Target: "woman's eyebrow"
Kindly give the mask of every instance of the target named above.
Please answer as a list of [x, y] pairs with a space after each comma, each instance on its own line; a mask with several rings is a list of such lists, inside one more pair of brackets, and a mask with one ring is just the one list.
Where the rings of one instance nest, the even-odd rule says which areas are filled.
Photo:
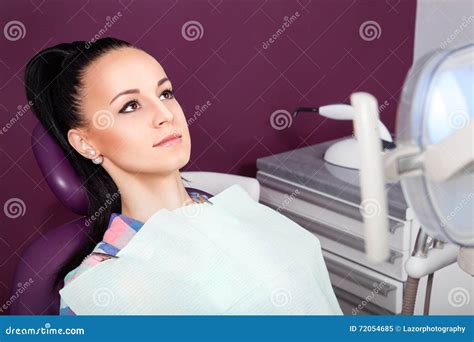
[[116, 99], [120, 96], [123, 95], [133, 93], [140, 93], [139, 89], [128, 89], [130, 90], [126, 90], [122, 92], [121, 92], [114, 97], [110, 102], [110, 104]]
[[[130, 90], [126, 90], [122, 92], [121, 92], [114, 97], [110, 102], [110, 104], [116, 99], [120, 96], [123, 95], [133, 93], [140, 93], [139, 89], [128, 89]], [[165, 77], [158, 81], [158, 87], [167, 81], [169, 81], [169, 79]]]
[[169, 81], [169, 79], [165, 77], [166, 78], [162, 78], [158, 83], [158, 87], [167, 81]]

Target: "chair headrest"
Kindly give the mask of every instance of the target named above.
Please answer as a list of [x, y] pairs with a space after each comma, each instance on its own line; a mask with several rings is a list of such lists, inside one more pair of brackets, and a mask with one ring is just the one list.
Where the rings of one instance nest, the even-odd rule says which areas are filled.
[[75, 213], [81, 215], [87, 215], [88, 203], [87, 192], [82, 186], [79, 178], [53, 136], [47, 132], [41, 123], [38, 123], [33, 132], [32, 137], [32, 149], [39, 167], [47, 183], [52, 191], [61, 203]]

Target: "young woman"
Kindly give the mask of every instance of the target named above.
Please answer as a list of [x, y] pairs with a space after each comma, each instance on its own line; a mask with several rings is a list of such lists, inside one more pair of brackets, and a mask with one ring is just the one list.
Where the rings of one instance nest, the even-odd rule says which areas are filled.
[[[190, 157], [191, 141], [185, 116], [173, 92], [171, 83], [162, 67], [154, 57], [122, 40], [111, 38], [103, 38], [91, 44], [83, 41], [57, 45], [39, 52], [27, 65], [25, 75], [27, 99], [34, 103], [33, 109], [41, 123], [55, 137], [82, 181], [87, 191], [89, 200], [89, 215], [96, 217], [91, 223], [88, 241], [73, 258], [65, 263], [57, 276], [57, 284], [64, 280], [66, 285], [81, 274], [102, 261], [115, 256], [154, 213], [163, 208], [170, 210], [207, 201], [209, 197], [186, 191], [179, 170], [188, 163]], [[60, 315], [75, 315], [61, 298]]]
[[[116, 254], [152, 214], [162, 208], [173, 209], [208, 199], [194, 192], [187, 193], [178, 171], [189, 162], [191, 147], [190, 135], [184, 113], [174, 95], [171, 82], [162, 67], [154, 57], [122, 40], [111, 38], [103, 38], [92, 44], [83, 41], [61, 44], [45, 49], [32, 58], [26, 67], [25, 82], [27, 98], [34, 103], [33, 110], [42, 124], [56, 138], [81, 179], [88, 193], [90, 215], [101, 212], [91, 224], [89, 242], [60, 269], [57, 279], [58, 284], [66, 275], [65, 284], [89, 268], [104, 259]], [[74, 314], [62, 302], [60, 314]], [[110, 206], [104, 205], [110, 197], [115, 199]]]

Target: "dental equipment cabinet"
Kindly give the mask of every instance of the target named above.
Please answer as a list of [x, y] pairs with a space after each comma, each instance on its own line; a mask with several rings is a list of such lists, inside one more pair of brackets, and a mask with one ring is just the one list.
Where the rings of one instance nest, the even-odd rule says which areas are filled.
[[[376, 264], [370, 263], [366, 257], [364, 247], [364, 227], [360, 206], [361, 202], [358, 170], [341, 167], [329, 163], [324, 160], [324, 154], [329, 147], [342, 138], [257, 159], [257, 178], [261, 185], [260, 202], [275, 209], [299, 224], [319, 238], [333, 287], [345, 315], [398, 314], [402, 313], [403, 291], [407, 276], [404, 265], [411, 255], [420, 226], [404, 197], [400, 182], [386, 184], [388, 199], [389, 237], [390, 255], [386, 262]], [[431, 294], [431, 314], [471, 314], [469, 303], [460, 307], [450, 305], [447, 293], [450, 289], [463, 284], [464, 288], [469, 288], [471, 279], [455, 265], [451, 265], [436, 274], [435, 284], [443, 295]], [[425, 295], [424, 277], [420, 283], [414, 314], [422, 314]]]

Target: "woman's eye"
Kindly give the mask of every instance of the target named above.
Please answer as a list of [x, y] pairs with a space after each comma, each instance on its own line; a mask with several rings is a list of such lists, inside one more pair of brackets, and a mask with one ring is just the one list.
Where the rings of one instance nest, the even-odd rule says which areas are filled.
[[163, 96], [165, 95], [165, 99], [173, 99], [174, 97], [174, 92], [172, 90], [169, 89], [164, 91], [163, 92], [161, 96], [160, 97], [160, 100], [162, 95]]
[[127, 102], [122, 108], [119, 113], [127, 113], [132, 112], [140, 108], [140, 107], [139, 103], [135, 100], [134, 100]]

